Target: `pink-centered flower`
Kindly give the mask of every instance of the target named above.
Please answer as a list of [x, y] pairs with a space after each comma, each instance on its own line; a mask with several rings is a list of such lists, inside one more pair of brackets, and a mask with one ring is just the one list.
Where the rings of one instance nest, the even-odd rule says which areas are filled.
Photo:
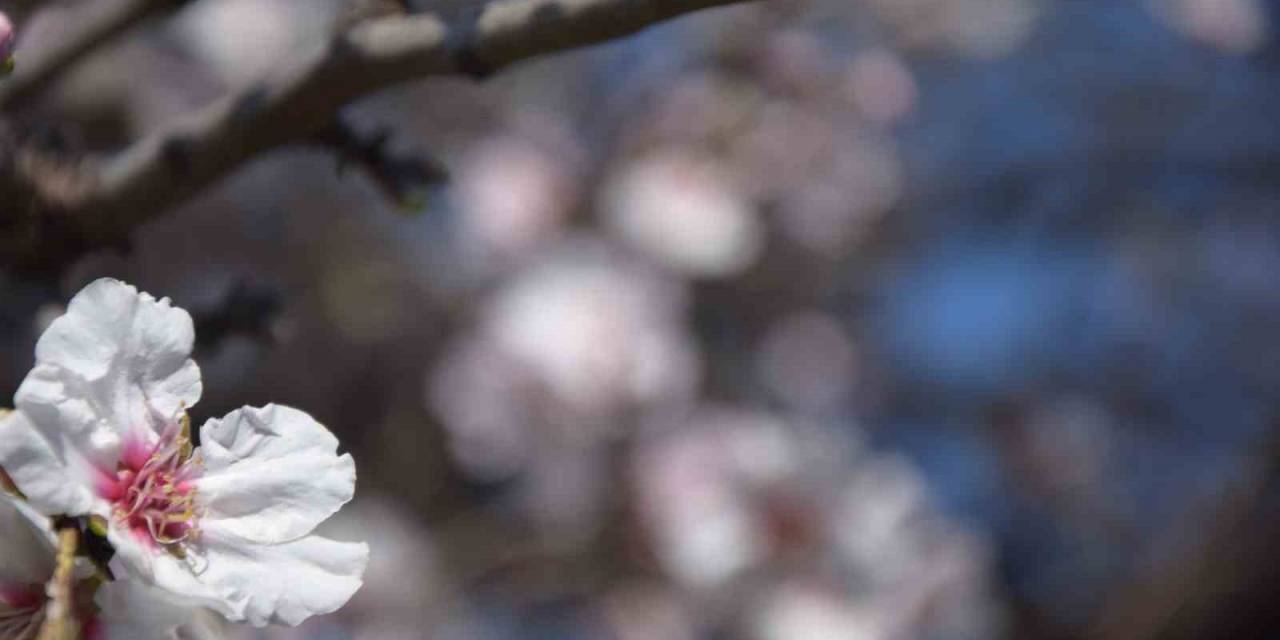
[[[55, 535], [47, 518], [31, 509], [25, 502], [0, 493], [0, 640], [35, 640], [45, 622], [49, 603], [47, 584], [53, 576], [55, 565]], [[124, 580], [98, 586], [86, 561], [80, 561], [76, 568], [74, 605], [83, 640], [172, 640], [216, 637], [199, 633], [205, 628], [200, 611], [164, 597], [162, 592], [139, 582]], [[96, 591], [98, 597], [91, 602], [90, 596]]]
[[337, 455], [338, 439], [306, 413], [286, 406], [246, 407], [203, 424], [195, 447], [185, 411], [199, 400], [202, 390], [199, 370], [190, 356], [195, 331], [188, 313], [113, 279], [93, 282], [71, 300], [66, 314], [54, 321], [36, 344], [36, 364], [15, 395], [16, 410], [0, 422], [0, 463], [36, 510], [47, 515], [87, 516], [116, 549], [111, 568], [118, 578], [139, 580], [189, 607], [211, 609], [236, 622], [297, 624], [312, 615], [337, 610], [359, 588], [368, 553], [366, 545], [332, 541], [311, 533], [353, 496], [355, 471], [350, 455]]
[[46, 518], [34, 513], [25, 505], [5, 495], [0, 494], [0, 640], [23, 640], [35, 638], [44, 620], [46, 599], [45, 584], [54, 573], [54, 540]]
[[[45, 621], [50, 602], [47, 596], [48, 583], [53, 576], [55, 565], [55, 535], [47, 518], [31, 509], [27, 504], [6, 494], [0, 493], [0, 640], [36, 640]], [[117, 633], [110, 635], [87, 598], [76, 597], [72, 603], [84, 640], [113, 640], [125, 638], [123, 627], [113, 627]], [[84, 588], [87, 566], [76, 566], [76, 589]], [[132, 608], [120, 608], [119, 615], [132, 617], [138, 612]], [[134, 640], [171, 640], [166, 636], [143, 636]], [[177, 634], [180, 625], [174, 625], [173, 630]], [[180, 623], [189, 625], [186, 617]]]

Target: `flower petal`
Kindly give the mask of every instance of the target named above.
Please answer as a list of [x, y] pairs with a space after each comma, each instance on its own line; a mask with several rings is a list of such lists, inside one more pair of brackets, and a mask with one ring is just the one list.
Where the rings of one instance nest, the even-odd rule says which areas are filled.
[[36, 345], [36, 366], [16, 393], [15, 404], [51, 442], [64, 438], [66, 445], [84, 449], [88, 457], [110, 457], [120, 438], [140, 428], [165, 426], [175, 420], [182, 409], [199, 401], [202, 388], [198, 366], [189, 358], [194, 338], [193, 321], [185, 311], [172, 307], [167, 299], [157, 300], [118, 280], [102, 279], [87, 286], [72, 299], [65, 314], [53, 321]]
[[50, 440], [34, 426], [24, 413], [15, 411], [0, 419], [0, 462], [34, 509], [46, 515], [70, 514], [77, 515], [96, 513], [105, 516], [109, 511], [109, 505], [94, 493], [94, 467], [75, 450], [60, 446], [62, 439]]
[[246, 599], [229, 588], [208, 584], [202, 578], [208, 560], [201, 555], [190, 554], [183, 558], [156, 549], [150, 544], [139, 540], [133, 532], [114, 527], [108, 530], [107, 538], [115, 552], [108, 566], [117, 579], [139, 581], [156, 587], [174, 602], [188, 603], [193, 607], [208, 607], [230, 619], [243, 619]]
[[208, 536], [204, 550], [209, 564], [200, 580], [212, 585], [230, 588], [245, 597], [244, 619], [256, 626], [279, 623], [295, 626], [311, 616], [335, 611], [347, 602], [362, 584], [362, 576], [368, 561], [368, 548], [366, 544], [340, 542], [313, 535], [292, 542], [275, 545], [258, 545]]
[[7, 496], [0, 496], [0, 588], [46, 583], [54, 571], [54, 536], [48, 519], [34, 512], [26, 504]]
[[117, 580], [101, 584], [95, 595], [95, 603], [98, 607], [102, 640], [215, 640], [224, 636], [216, 633], [208, 620], [209, 614], [206, 610], [142, 582], [134, 580]]
[[232, 621], [248, 621], [257, 626], [273, 623], [298, 624], [310, 616], [334, 611], [346, 603], [362, 583], [361, 577], [368, 562], [368, 547], [364, 544], [339, 542], [313, 535], [292, 542], [275, 545], [248, 543], [237, 538], [223, 538], [207, 533], [201, 536], [201, 544], [184, 558], [165, 553], [154, 553], [127, 539], [128, 534], [113, 534], [109, 537], [118, 552], [111, 565], [118, 576], [132, 576], [151, 583], [174, 597], [214, 610]]
[[354, 463], [350, 455], [337, 455], [338, 441], [328, 430], [304, 412], [287, 406], [269, 405], [260, 409], [247, 407], [233, 412], [220, 420], [210, 420], [201, 429], [201, 450], [205, 473], [196, 483], [196, 495], [203, 512], [200, 528], [216, 535], [263, 543], [277, 543], [295, 540], [307, 534], [352, 498], [355, 479]]

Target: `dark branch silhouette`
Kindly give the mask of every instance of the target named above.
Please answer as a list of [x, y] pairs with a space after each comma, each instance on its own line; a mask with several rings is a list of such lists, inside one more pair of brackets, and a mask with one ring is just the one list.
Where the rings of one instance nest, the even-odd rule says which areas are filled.
[[23, 272], [50, 273], [94, 248], [121, 244], [133, 229], [180, 203], [259, 154], [284, 145], [313, 140], [333, 123], [339, 108], [363, 96], [413, 80], [433, 76], [461, 75], [482, 78], [520, 60], [623, 37], [662, 21], [702, 9], [740, 3], [745, 0], [495, 0], [446, 20], [437, 14], [382, 16], [356, 22], [321, 45], [303, 53], [268, 78], [203, 108], [109, 157], [90, 157], [53, 153], [0, 133], [0, 266]]

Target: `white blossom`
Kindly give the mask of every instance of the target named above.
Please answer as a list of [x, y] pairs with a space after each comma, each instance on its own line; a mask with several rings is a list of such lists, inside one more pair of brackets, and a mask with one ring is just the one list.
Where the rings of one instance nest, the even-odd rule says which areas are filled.
[[216, 613], [137, 580], [118, 580], [102, 584], [97, 590], [94, 601], [98, 611], [97, 633], [85, 640], [223, 640], [226, 636], [224, 625]]
[[295, 625], [312, 615], [335, 611], [359, 588], [368, 553], [366, 545], [338, 542], [310, 534], [353, 496], [355, 473], [350, 455], [337, 455], [338, 439], [306, 413], [286, 406], [246, 407], [205, 423], [199, 432], [200, 447], [193, 446], [185, 411], [199, 400], [202, 390], [199, 369], [190, 357], [195, 329], [188, 313], [113, 279], [93, 282], [70, 301], [66, 314], [54, 321], [36, 344], [36, 364], [15, 396], [16, 411], [0, 424], [0, 462], [35, 509], [47, 515], [87, 516], [104, 527], [115, 552], [111, 567], [117, 578], [135, 579], [157, 588], [174, 600], [259, 626], [275, 622]]
[[0, 495], [0, 640], [21, 640], [35, 637], [44, 619], [45, 603], [45, 584], [52, 575], [54, 567], [54, 548], [53, 535], [46, 518], [34, 513], [24, 504], [5, 495]]
[[[36, 512], [23, 501], [0, 493], [0, 640], [34, 640], [39, 633], [50, 605], [47, 586], [55, 572], [56, 537], [48, 518]], [[213, 640], [216, 636], [201, 633], [201, 620], [196, 609], [162, 598], [159, 591], [134, 581], [119, 581], [106, 584], [98, 591], [97, 610], [86, 605], [88, 601], [74, 600], [75, 611], [85, 640]], [[92, 569], [84, 559], [77, 562], [73, 576], [78, 589], [88, 593], [92, 588]], [[104, 594], [115, 596], [104, 600]]]

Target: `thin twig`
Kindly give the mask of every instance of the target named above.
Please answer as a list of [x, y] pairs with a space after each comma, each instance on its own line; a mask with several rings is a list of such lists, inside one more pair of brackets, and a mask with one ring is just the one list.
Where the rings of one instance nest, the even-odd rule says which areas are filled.
[[38, 640], [77, 640], [80, 636], [80, 625], [75, 616], [74, 570], [75, 566], [75, 557], [79, 542], [79, 531], [75, 525], [61, 527], [58, 532], [58, 544], [55, 571], [48, 589], [49, 600], [46, 606], [46, 618], [40, 630]]
[[391, 131], [381, 128], [366, 133], [359, 131], [343, 118], [336, 118], [331, 125], [321, 130], [313, 140], [332, 150], [338, 157], [340, 170], [352, 163], [366, 172], [387, 198], [406, 211], [413, 211], [419, 207], [429, 191], [447, 181], [447, 172], [439, 161], [422, 154], [396, 153], [390, 146]]
[[27, 102], [74, 65], [105, 43], [110, 41], [153, 14], [174, 9], [183, 3], [178, 0], [112, 0], [105, 3], [89, 3], [86, 15], [75, 21], [75, 26], [48, 48], [34, 52], [29, 56], [21, 55], [13, 74], [0, 84], [0, 109], [10, 110]]

